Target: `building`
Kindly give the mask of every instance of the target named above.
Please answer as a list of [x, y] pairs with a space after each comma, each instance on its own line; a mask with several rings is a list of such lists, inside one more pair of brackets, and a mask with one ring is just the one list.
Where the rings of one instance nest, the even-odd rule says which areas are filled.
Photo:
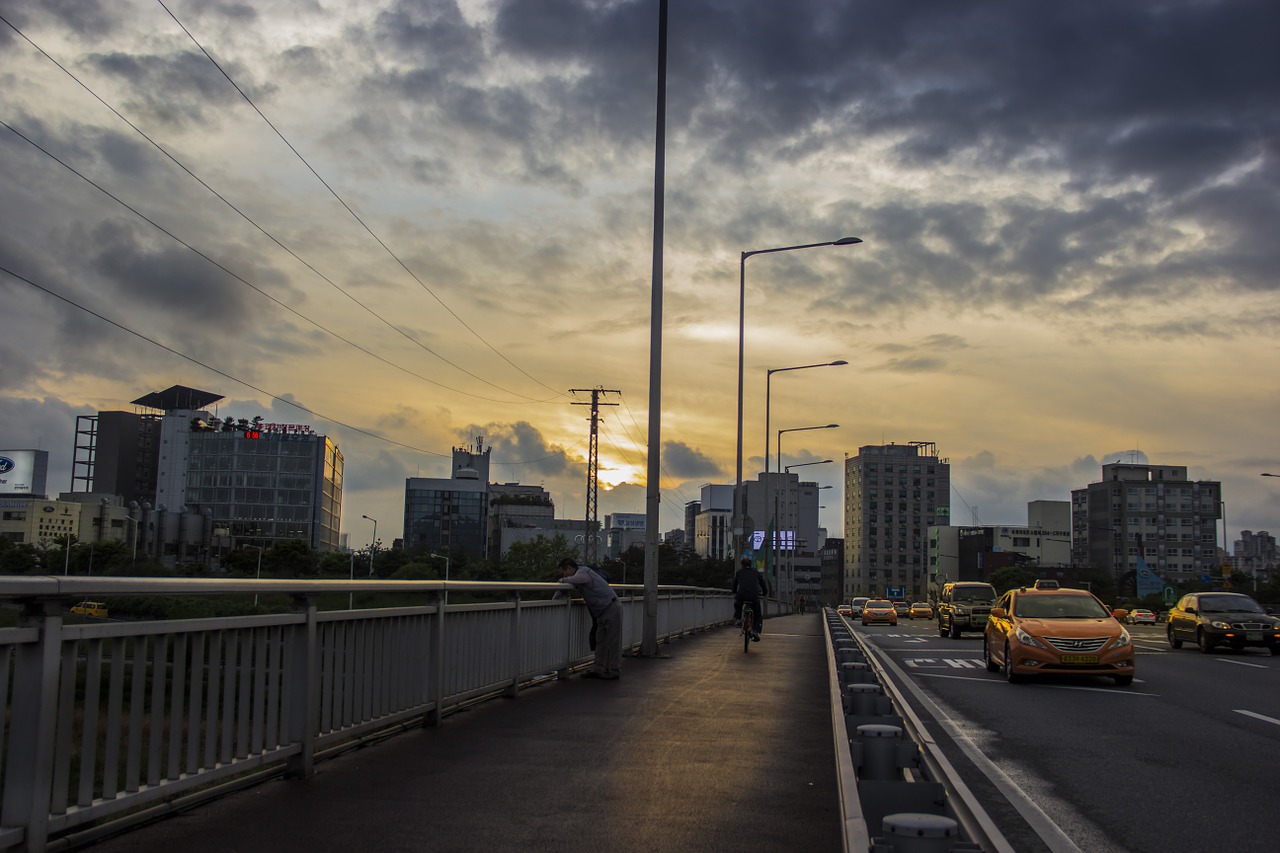
[[942, 584], [951, 581], [987, 581], [992, 573], [999, 569], [1012, 566], [1027, 567], [1043, 578], [1056, 580], [1065, 586], [1075, 586], [1079, 582], [1071, 564], [1071, 502], [1038, 500], [1028, 503], [1028, 518], [1026, 524], [975, 526], [935, 526], [929, 528], [927, 561], [931, 595], [934, 599]]
[[843, 598], [845, 562], [844, 555], [844, 539], [828, 537], [819, 552], [821, 571], [821, 602], [824, 606], [835, 607], [847, 599]]
[[1255, 589], [1259, 585], [1268, 583], [1275, 574], [1277, 566], [1277, 547], [1276, 538], [1265, 531], [1254, 532], [1249, 530], [1241, 530], [1241, 539], [1233, 542], [1233, 553], [1232, 568], [1233, 572], [1249, 575], [1253, 580]]
[[949, 523], [950, 470], [948, 460], [939, 457], [934, 442], [911, 442], [905, 445], [871, 445], [860, 447], [857, 456], [845, 459], [845, 600], [858, 595], [884, 595], [888, 597], [915, 600], [925, 598], [928, 584], [925, 569], [928, 528]]
[[487, 479], [492, 447], [484, 448], [481, 437], [474, 448], [453, 448], [451, 478], [407, 478], [406, 484], [403, 540], [407, 549], [425, 547], [434, 553], [455, 554], [478, 560], [487, 557], [489, 522], [489, 485]]
[[646, 545], [647, 517], [645, 513], [612, 513], [606, 515], [602, 533], [605, 545], [604, 555], [616, 559], [632, 547], [639, 547], [643, 549]]
[[321, 552], [338, 548], [342, 498], [343, 458], [335, 442], [306, 425], [269, 423], [260, 417], [236, 420], [214, 416], [209, 410], [222, 396], [209, 392], [177, 385], [133, 400], [136, 412], [105, 412], [78, 418], [71, 495], [91, 503], [96, 495], [118, 496], [129, 520], [107, 519], [130, 527], [142, 552], [168, 566], [197, 561], [211, 567], [230, 549], [246, 546], [265, 548], [286, 540], [300, 540]]
[[[510, 545], [515, 542], [531, 541], [544, 534], [554, 520], [555, 506], [550, 494], [542, 486], [528, 486], [515, 483], [502, 484], [490, 484], [488, 496], [489, 511], [488, 515], [487, 554], [491, 556], [505, 556]], [[514, 531], [534, 531], [533, 535], [527, 536]]]
[[1130, 580], [1137, 572], [1140, 549], [1149, 568], [1166, 583], [1199, 581], [1222, 572], [1217, 551], [1217, 522], [1221, 518], [1222, 494], [1220, 481], [1189, 481], [1186, 466], [1163, 466], [1119, 462], [1102, 466], [1102, 480], [1072, 492], [1072, 562], [1078, 567], [1106, 570], [1116, 579], [1118, 592], [1133, 588]]
[[[792, 604], [802, 597], [807, 601], [817, 601], [821, 595], [821, 563], [819, 553], [825, 535], [819, 524], [819, 486], [816, 482], [802, 481], [794, 472], [759, 474], [756, 480], [743, 482], [745, 521], [750, 532], [749, 545], [753, 552], [765, 549], [768, 553], [764, 562], [770, 569], [769, 579], [777, 597]], [[769, 529], [776, 531], [773, 540], [769, 536]]]
[[701, 497], [694, 526], [694, 549], [697, 556], [722, 560], [729, 559], [732, 555], [733, 485], [704, 484], [701, 488]]

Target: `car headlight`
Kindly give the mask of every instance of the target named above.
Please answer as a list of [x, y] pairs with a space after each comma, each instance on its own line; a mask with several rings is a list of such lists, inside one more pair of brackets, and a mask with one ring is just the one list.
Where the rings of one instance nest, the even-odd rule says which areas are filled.
[[1224, 630], [1228, 630], [1232, 627], [1230, 623], [1220, 620], [1214, 620], [1210, 622], [1211, 627], [1218, 629]]
[[1131, 643], [1131, 638], [1127, 631], [1122, 629], [1119, 636], [1116, 639], [1113, 645], [1113, 648], [1119, 648], [1129, 646]]
[[1019, 626], [1015, 632], [1015, 636], [1022, 644], [1046, 649], [1049, 647], [1046, 644], [1028, 633]]

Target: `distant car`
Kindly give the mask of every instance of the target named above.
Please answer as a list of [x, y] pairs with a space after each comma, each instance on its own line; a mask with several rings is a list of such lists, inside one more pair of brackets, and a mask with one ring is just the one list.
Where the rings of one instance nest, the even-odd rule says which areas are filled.
[[901, 617], [909, 617], [910, 605], [907, 601], [893, 601], [893, 606], [897, 615]]
[[1169, 620], [1170, 612], [1172, 611], [1166, 609], [1159, 611], [1156, 617], [1158, 623], [1167, 623]]
[[1184, 595], [1171, 611], [1166, 631], [1169, 644], [1173, 649], [1179, 649], [1184, 641], [1195, 642], [1203, 653], [1210, 653], [1215, 646], [1222, 645], [1238, 650], [1248, 647], [1266, 647], [1272, 655], [1280, 655], [1280, 617], [1267, 614], [1264, 608], [1251, 597], [1243, 594], [1222, 592], [1206, 592]]
[[82, 615], [100, 618], [106, 618], [108, 615], [108, 607], [104, 602], [92, 601], [86, 600], [78, 603], [70, 608], [70, 612], [74, 614]]
[[852, 616], [852, 609], [850, 605], [840, 604], [837, 608], [837, 614], [841, 616]]
[[881, 599], [871, 599], [863, 606], [861, 614], [862, 626], [873, 624], [888, 624], [896, 626], [898, 622], [897, 613], [892, 602]]
[[1156, 615], [1152, 611], [1144, 609], [1136, 609], [1129, 612], [1126, 617], [1126, 621], [1130, 624], [1146, 624], [1155, 625], [1157, 621]]
[[850, 614], [851, 618], [860, 618], [862, 614], [863, 606], [870, 600], [869, 597], [854, 597], [850, 603]]
[[1034, 587], [1036, 589], [1057, 589], [1061, 587], [1057, 580], [1041, 579], [1035, 582]]
[[1008, 682], [1018, 682], [1029, 676], [1050, 675], [1090, 675], [1111, 677], [1119, 687], [1132, 684], [1135, 668], [1135, 652], [1130, 635], [1117, 619], [1128, 614], [1118, 610], [1109, 612], [1100, 600], [1088, 590], [1062, 589], [1017, 589], [1006, 592], [992, 609], [985, 627], [983, 655], [988, 672], [1002, 672]]
[[934, 615], [933, 606], [926, 602], [915, 602], [910, 607], [908, 615], [910, 619], [932, 619]]

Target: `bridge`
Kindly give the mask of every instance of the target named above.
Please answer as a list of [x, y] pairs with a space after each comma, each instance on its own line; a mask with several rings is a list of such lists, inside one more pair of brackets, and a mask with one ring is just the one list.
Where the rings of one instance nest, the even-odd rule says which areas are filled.
[[[663, 586], [658, 597], [659, 655], [627, 658], [619, 682], [586, 681], [574, 673], [589, 662], [589, 618], [579, 601], [549, 598], [561, 585], [414, 581], [229, 581], [50, 577], [0, 579], [0, 599], [23, 604], [18, 627], [0, 629], [0, 684], [7, 713], [0, 849], [68, 849], [92, 843], [100, 851], [290, 849], [473, 849], [477, 848], [718, 850], [750, 844], [768, 849], [909, 851], [872, 840], [872, 836], [936, 834], [943, 850], [1007, 849], [977, 806], [939, 780], [945, 770], [901, 733], [911, 723], [896, 715], [845, 626], [832, 613], [774, 617], [747, 655], [729, 623], [732, 603], [725, 591]], [[251, 595], [286, 596], [289, 612], [219, 618], [69, 624], [65, 614], [76, 601], [124, 595]], [[640, 648], [643, 602], [640, 587], [623, 588], [625, 645]], [[889, 813], [903, 813], [909, 825], [890, 826]], [[866, 691], [862, 707], [850, 707], [853, 695]], [[461, 603], [463, 593], [491, 600]]]

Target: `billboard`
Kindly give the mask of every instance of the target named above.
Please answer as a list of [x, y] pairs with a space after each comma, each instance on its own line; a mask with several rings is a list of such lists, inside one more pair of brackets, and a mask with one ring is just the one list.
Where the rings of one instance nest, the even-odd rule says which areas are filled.
[[46, 494], [46, 484], [48, 461], [48, 452], [41, 450], [0, 450], [0, 494]]

